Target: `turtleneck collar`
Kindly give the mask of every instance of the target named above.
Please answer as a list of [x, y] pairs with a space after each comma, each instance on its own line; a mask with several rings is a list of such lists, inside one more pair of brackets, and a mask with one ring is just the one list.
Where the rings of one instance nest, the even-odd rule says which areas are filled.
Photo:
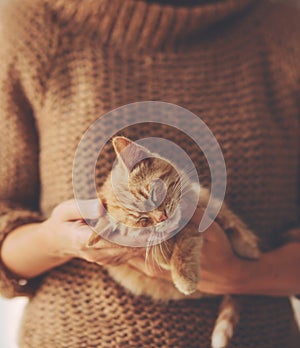
[[239, 0], [201, 1], [197, 4], [195, 0], [193, 5], [189, 6], [178, 5], [178, 0], [175, 6], [168, 4], [151, 1], [137, 0], [48, 0], [48, 6], [56, 11], [58, 18], [64, 21], [65, 28], [71, 27], [79, 32], [83, 32], [87, 31], [98, 34], [103, 44], [134, 48], [139, 50], [150, 49], [162, 49], [176, 46], [215, 24], [241, 12], [258, 0]]

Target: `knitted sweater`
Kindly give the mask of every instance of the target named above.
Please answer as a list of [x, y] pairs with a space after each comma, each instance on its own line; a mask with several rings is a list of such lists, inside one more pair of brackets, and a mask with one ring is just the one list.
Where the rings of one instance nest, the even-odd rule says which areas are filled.
[[[47, 218], [56, 204], [73, 197], [72, 180], [72, 164], [75, 150], [83, 133], [98, 117], [119, 106], [132, 102], [147, 100], [161, 100], [185, 107], [206, 122], [219, 142], [226, 162], [228, 181], [226, 201], [268, 245], [285, 231], [296, 225], [299, 213], [299, 134], [300, 40], [299, 15], [293, 7], [273, 2], [250, 0], [199, 1], [189, 6], [161, 4], [135, 0], [12, 0], [1, 10], [3, 25], [1, 33], [0, 82], [0, 241], [18, 225]], [[6, 298], [25, 294], [30, 298], [22, 322], [20, 337], [20, 348], [155, 347], [209, 347], [209, 340], [220, 300], [219, 296], [203, 300], [187, 300], [156, 303], [149, 298], [133, 296], [111, 279], [103, 267], [75, 259], [23, 284], [6, 270], [4, 266], [0, 266], [0, 291]], [[289, 347], [294, 321], [288, 298], [245, 297], [241, 320], [231, 347], [249, 347], [276, 348]], [[141, 124], [127, 129], [122, 133], [134, 139], [146, 136], [158, 136], [173, 140], [187, 152], [197, 167], [202, 182], [209, 183], [209, 172], [203, 155], [198, 148], [186, 135], [171, 127]], [[108, 145], [103, 150], [97, 172], [97, 183], [101, 184], [109, 171], [113, 159], [111, 149]]]

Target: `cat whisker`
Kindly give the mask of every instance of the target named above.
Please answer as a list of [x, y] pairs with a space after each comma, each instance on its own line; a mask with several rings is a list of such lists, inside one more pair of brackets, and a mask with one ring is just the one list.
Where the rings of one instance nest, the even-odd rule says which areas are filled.
[[152, 230], [149, 237], [147, 242], [146, 249], [145, 262], [147, 263], [149, 262], [149, 258], [150, 252], [151, 250], [152, 258], [153, 260], [153, 249], [155, 246], [156, 239], [155, 236], [155, 232], [156, 231]]
[[194, 190], [190, 188], [185, 188], [185, 189], [181, 191], [181, 195], [183, 196], [188, 193], [190, 192], [194, 192]]
[[147, 264], [149, 256], [149, 249], [150, 249], [148, 245], [146, 247], [145, 262], [145, 264]]
[[183, 166], [180, 166], [180, 170], [186, 172], [190, 171], [194, 168], [191, 164], [187, 163], [186, 165], [182, 167]]
[[178, 190], [182, 190], [186, 187], [189, 187], [190, 185], [190, 180], [189, 178], [186, 178], [182, 179], [183, 180], [177, 182], [173, 188], [173, 191]]
[[[152, 246], [150, 249], [148, 249], [150, 253], [151, 250], [151, 256], [152, 256], [150, 260], [149, 257], [146, 258], [148, 259], [145, 259], [145, 265], [148, 269], [149, 266], [149, 268], [151, 267], [155, 267], [155, 264], [153, 264], [153, 260], [155, 260], [154, 249], [156, 248]], [[148, 256], [149, 256], [149, 254], [148, 252]]]
[[160, 243], [159, 246], [161, 252], [162, 258], [163, 256], [163, 260], [166, 264], [168, 260], [167, 259], [165, 252], [164, 253], [163, 243]]
[[187, 177], [184, 178], [179, 182], [177, 186], [181, 185], [179, 186], [182, 188], [189, 186], [191, 181], [191, 178]]
[[157, 253], [158, 255], [158, 247], [156, 244], [153, 249], [155, 250], [154, 257], [155, 264], [153, 265], [157, 266], [160, 271], [162, 270], [161, 265], [160, 267], [159, 259]]
[[189, 176], [188, 175], [193, 172], [196, 174], [196, 171], [194, 166], [185, 166], [183, 169], [183, 173], [184, 171], [185, 175]]
[[164, 246], [167, 250], [168, 254], [170, 253], [170, 248], [167, 242], [163, 242], [163, 248]]

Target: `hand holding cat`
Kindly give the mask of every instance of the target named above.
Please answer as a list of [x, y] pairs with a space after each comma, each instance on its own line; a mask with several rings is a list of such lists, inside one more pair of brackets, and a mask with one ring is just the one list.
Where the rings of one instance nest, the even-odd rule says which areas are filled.
[[[145, 259], [145, 248], [130, 248], [121, 246], [110, 242], [103, 239], [98, 242], [96, 248], [88, 248], [86, 244], [92, 233], [92, 229], [84, 221], [75, 200], [70, 200], [61, 203], [54, 209], [52, 215], [45, 221], [38, 226], [38, 230], [43, 234], [43, 245], [47, 245], [47, 252], [50, 257], [57, 260], [52, 264], [61, 264], [73, 258], [78, 258], [101, 265], [113, 266], [128, 263], [134, 268], [153, 278], [161, 278], [172, 282], [171, 275], [169, 271], [162, 270], [149, 260], [146, 266]], [[246, 261], [239, 258], [234, 253], [226, 235], [218, 224], [214, 222], [203, 234], [203, 241], [202, 250], [198, 250], [201, 255], [200, 280], [198, 287], [199, 291], [215, 294], [224, 294], [231, 293], [246, 292], [247, 285], [245, 290], [241, 289], [241, 284], [245, 283], [245, 277], [249, 277], [249, 273], [245, 272], [245, 267], [253, 262]], [[85, 218], [103, 218], [104, 211], [98, 206], [96, 201], [88, 203], [86, 211]], [[197, 209], [195, 214], [192, 219], [195, 224], [195, 229], [197, 229], [199, 220], [203, 212]], [[45, 267], [51, 267], [49, 262]], [[40, 269], [35, 271], [40, 274]]]
[[[161, 270], [157, 268], [145, 266], [145, 248], [125, 248], [105, 241], [101, 241], [97, 250], [86, 250], [86, 242], [92, 233], [91, 229], [83, 220], [75, 201], [71, 200], [60, 204], [55, 208], [50, 218], [43, 222], [24, 225], [17, 228], [5, 238], [2, 248], [2, 262], [14, 273], [25, 278], [32, 278], [66, 262], [74, 257], [78, 257], [88, 261], [109, 265], [117, 262], [122, 263], [128, 261], [131, 266], [143, 272], [147, 275], [172, 281], [170, 272]], [[273, 251], [262, 254], [259, 260], [253, 262], [241, 259], [234, 254], [226, 236], [217, 223], [213, 223], [203, 234], [203, 243], [201, 252], [200, 281], [197, 287], [199, 291], [215, 294], [227, 293], [244, 294], [265, 294], [284, 296], [300, 292], [300, 276], [299, 272], [300, 268], [294, 266], [300, 264], [300, 243], [289, 243]], [[91, 209], [92, 214], [100, 215], [104, 213], [96, 207], [96, 212]], [[196, 218], [195, 229], [198, 227]]]
[[[203, 244], [200, 250], [199, 250], [201, 262], [200, 271], [200, 281], [197, 289], [202, 292], [214, 294], [230, 294], [235, 291], [245, 276], [245, 272], [243, 272], [243, 265], [246, 261], [241, 259], [235, 255], [228, 239], [221, 227], [214, 221], [204, 233], [203, 231]], [[149, 263], [145, 266], [144, 257], [142, 256], [140, 257], [129, 260], [129, 264], [133, 267], [141, 271], [148, 276], [168, 280], [172, 283], [171, 273], [168, 271], [162, 270]], [[195, 229], [197, 229], [203, 213], [203, 210], [197, 208], [192, 220], [195, 224]]]
[[[110, 265], [125, 263], [128, 259], [146, 253], [140, 248], [130, 248], [130, 249], [113, 244], [103, 239], [98, 244], [96, 249], [87, 248], [86, 244], [93, 231], [85, 222], [80, 212], [76, 200], [70, 200], [61, 203], [55, 207], [50, 217], [42, 223], [31, 223], [20, 226], [15, 229], [6, 237], [2, 246], [2, 260], [8, 269], [16, 275], [26, 279], [30, 279], [67, 262], [74, 258], [80, 258], [86, 261], [96, 263]], [[80, 205], [86, 210], [84, 213], [85, 218], [94, 219], [103, 216], [103, 211], [99, 206], [96, 201], [88, 202], [86, 206]]]
[[[96, 248], [88, 248], [86, 244], [93, 231], [84, 221], [75, 200], [70, 200], [61, 203], [54, 209], [51, 217], [41, 224], [41, 229], [47, 236], [47, 244], [53, 256], [61, 258], [71, 258], [75, 257], [101, 265], [106, 265], [111, 266], [123, 264], [127, 262], [134, 268], [153, 278], [160, 278], [172, 281], [170, 272], [161, 269], [149, 260], [145, 264], [145, 248], [135, 248], [125, 247], [115, 244], [103, 239], [98, 242]], [[244, 279], [248, 274], [244, 272], [245, 263], [250, 263], [241, 259], [235, 255], [227, 237], [221, 227], [214, 221], [210, 226], [203, 234], [203, 245], [199, 252], [201, 256], [200, 279], [198, 290], [204, 292], [215, 294], [219, 294], [234, 293]], [[87, 208], [85, 213], [84, 211], [85, 218], [103, 218], [104, 210], [95, 202], [87, 202]], [[197, 230], [203, 211], [197, 208], [192, 220], [195, 226]]]
[[83, 213], [85, 217], [90, 219], [101, 218], [104, 212], [102, 207], [98, 204], [98, 200], [86, 201], [86, 208], [82, 203], [80, 208], [86, 210], [85, 212], [80, 212], [76, 200], [70, 200], [61, 203], [55, 207], [50, 218], [43, 222], [41, 228], [47, 236], [49, 249], [54, 256], [61, 257], [75, 257], [83, 259], [89, 262], [94, 262], [103, 265], [117, 265], [126, 262], [131, 258], [144, 255], [145, 251], [140, 248], [128, 248], [117, 245], [103, 239], [97, 243], [97, 248], [88, 248], [86, 245], [88, 240], [92, 233], [92, 229], [86, 223], [82, 217], [81, 213]]

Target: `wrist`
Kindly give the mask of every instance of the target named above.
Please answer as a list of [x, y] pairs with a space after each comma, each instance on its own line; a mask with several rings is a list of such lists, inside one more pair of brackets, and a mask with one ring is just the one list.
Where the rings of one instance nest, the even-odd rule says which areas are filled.
[[41, 274], [68, 261], [71, 259], [58, 253], [59, 247], [55, 242], [51, 235], [50, 230], [46, 221], [41, 223], [33, 223], [20, 226], [11, 232], [4, 241], [1, 251], [1, 257], [3, 262], [7, 269], [15, 275], [24, 278], [29, 279]]
[[53, 228], [52, 224], [50, 220], [46, 220], [38, 225], [38, 233], [41, 241], [41, 245], [45, 245], [45, 252], [51, 259], [59, 261], [67, 261], [71, 259], [76, 256], [74, 251], [73, 253], [66, 249], [67, 243], [64, 239], [64, 235], [58, 233], [59, 229], [57, 228]]
[[237, 265], [238, 270], [237, 275], [238, 273], [234, 286], [233, 293], [237, 294], [241, 294], [258, 295], [262, 294], [276, 295], [276, 291], [274, 291], [274, 281], [276, 281], [276, 271], [272, 265], [264, 258], [264, 254], [262, 254], [262, 258], [258, 260], [241, 260]]
[[290, 296], [298, 292], [299, 292], [300, 286], [299, 278], [300, 274], [299, 268], [295, 266], [299, 264], [300, 260], [299, 253], [300, 248], [298, 243], [290, 243], [266, 253], [262, 254], [259, 260], [251, 262], [247, 262], [245, 274], [248, 274], [248, 278], [243, 286], [242, 293], [267, 295], [274, 296]]
[[235, 276], [232, 283], [233, 287], [233, 293], [239, 294], [250, 293], [255, 292], [255, 288], [257, 287], [258, 276], [259, 277], [257, 264], [259, 261], [239, 259], [237, 263], [235, 260]]

